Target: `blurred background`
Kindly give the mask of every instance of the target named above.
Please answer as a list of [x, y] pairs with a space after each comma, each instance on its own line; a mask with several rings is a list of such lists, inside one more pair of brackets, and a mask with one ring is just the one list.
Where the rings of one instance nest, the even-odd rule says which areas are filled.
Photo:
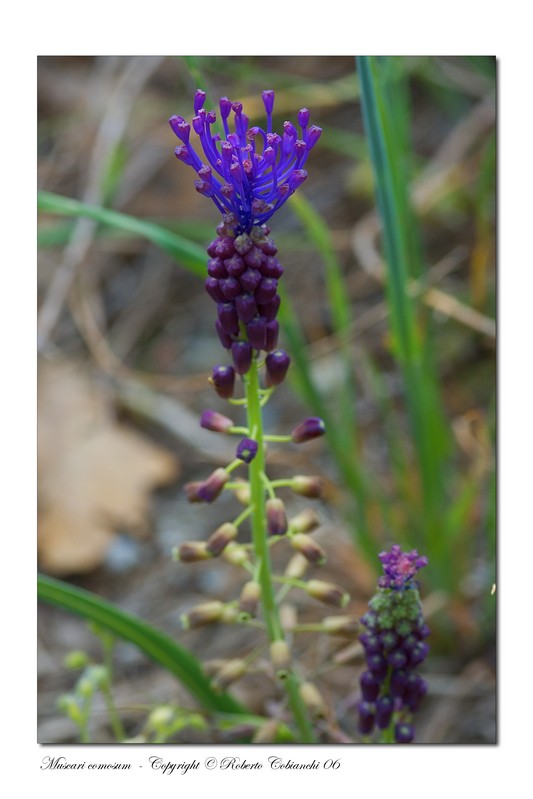
[[[424, 608], [433, 631], [431, 655], [424, 669], [431, 689], [416, 729], [421, 743], [493, 743], [496, 739], [495, 685], [496, 553], [495, 474], [495, 354], [496, 62], [490, 57], [402, 57], [377, 60], [376, 73], [389, 126], [387, 144], [394, 169], [394, 198], [403, 255], [398, 265], [384, 260], [372, 157], [363, 122], [360, 78], [352, 57], [41, 57], [38, 62], [39, 214], [38, 323], [39, 345], [39, 561], [41, 570], [95, 592], [165, 630], [205, 661], [237, 655], [253, 646], [249, 631], [225, 627], [185, 633], [179, 615], [205, 598], [233, 598], [241, 576], [226, 563], [186, 566], [171, 561], [171, 550], [183, 540], [202, 539], [234, 513], [231, 496], [208, 507], [187, 505], [182, 486], [233, 458], [233, 444], [199, 428], [198, 417], [203, 408], [227, 409], [206, 383], [212, 365], [226, 361], [214, 330], [213, 303], [205, 293], [197, 256], [213, 237], [218, 217], [215, 207], [193, 189], [194, 172], [173, 158], [176, 141], [166, 121], [174, 113], [191, 119], [194, 90], [205, 88], [210, 109], [222, 95], [241, 102], [254, 124], [263, 124], [262, 89], [276, 90], [275, 130], [305, 105], [324, 133], [308, 162], [309, 180], [274, 219], [273, 233], [284, 269], [280, 344], [294, 357], [290, 376], [265, 409], [270, 430], [283, 433], [311, 412], [326, 418], [327, 439], [270, 453], [271, 473], [279, 478], [300, 472], [321, 474], [328, 493], [318, 509], [325, 523], [316, 536], [330, 556], [323, 576], [341, 584], [353, 595], [349, 611], [361, 615], [376, 583], [380, 551], [395, 541], [429, 556], [430, 564], [420, 579]], [[74, 742], [77, 730], [56, 708], [57, 695], [70, 689], [74, 678], [61, 664], [71, 649], [99, 650], [99, 643], [80, 620], [46, 605], [39, 610], [39, 742]], [[128, 644], [116, 646], [115, 695], [128, 732], [135, 736], [153, 703], [189, 703], [174, 681]], [[356, 726], [348, 707], [362, 666], [360, 650], [340, 639], [298, 642], [300, 661], [309, 673], [325, 668], [319, 686], [349, 735]], [[235, 686], [234, 693], [260, 713], [275, 699], [259, 675], [250, 674]], [[104, 709], [95, 707], [93, 741], [110, 741]], [[399, 333], [399, 319], [406, 319], [414, 343], [411, 349]], [[302, 601], [296, 611], [303, 620], [314, 608]], [[290, 513], [307, 505], [287, 495]], [[179, 742], [193, 742], [200, 733], [185, 732]]]

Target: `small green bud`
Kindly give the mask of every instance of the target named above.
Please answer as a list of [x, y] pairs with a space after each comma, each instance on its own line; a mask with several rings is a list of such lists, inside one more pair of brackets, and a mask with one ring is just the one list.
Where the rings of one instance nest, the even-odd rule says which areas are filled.
[[64, 664], [66, 668], [70, 669], [75, 670], [81, 669], [88, 665], [89, 661], [88, 654], [80, 650], [74, 650], [67, 654], [64, 660]]

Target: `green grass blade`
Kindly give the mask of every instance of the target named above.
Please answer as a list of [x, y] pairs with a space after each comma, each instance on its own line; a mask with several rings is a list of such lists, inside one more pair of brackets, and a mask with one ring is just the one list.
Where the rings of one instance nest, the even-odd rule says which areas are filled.
[[151, 659], [177, 678], [188, 691], [205, 709], [219, 713], [248, 714], [247, 710], [228, 693], [215, 693], [204, 673], [200, 663], [192, 653], [146, 622], [126, 612], [112, 604], [89, 592], [45, 575], [38, 575], [38, 599], [96, 623], [118, 637], [135, 645]]
[[425, 549], [430, 557], [434, 556], [435, 571], [442, 569], [441, 579], [445, 581], [446, 544], [443, 526], [443, 514], [446, 506], [444, 469], [447, 445], [447, 440], [437, 384], [432, 372], [430, 352], [418, 324], [415, 305], [408, 292], [410, 258], [416, 258], [408, 231], [412, 218], [408, 202], [408, 183], [400, 165], [406, 156], [400, 148], [403, 136], [396, 139], [393, 116], [386, 89], [387, 76], [385, 59], [376, 60], [370, 57], [358, 57], [357, 62], [360, 81], [363, 118], [374, 172], [376, 197], [382, 224], [383, 243], [387, 267], [386, 280], [387, 299], [390, 312], [394, 352], [403, 374], [406, 398], [417, 458], [420, 481], [420, 523], [415, 535], [415, 543]]
[[157, 224], [130, 216], [107, 208], [85, 204], [77, 200], [48, 192], [38, 192], [38, 207], [40, 211], [63, 216], [84, 216], [95, 220], [101, 223], [147, 239], [165, 251], [191, 271], [200, 276], [205, 276], [206, 255], [204, 249], [199, 245]]

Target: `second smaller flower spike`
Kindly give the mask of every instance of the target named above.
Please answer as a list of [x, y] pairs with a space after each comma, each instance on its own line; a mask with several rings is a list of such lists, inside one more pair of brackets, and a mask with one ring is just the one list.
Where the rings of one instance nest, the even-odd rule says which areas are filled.
[[326, 430], [324, 421], [319, 417], [309, 417], [302, 422], [292, 431], [291, 436], [293, 442], [298, 444], [303, 443], [321, 436], [325, 434]]

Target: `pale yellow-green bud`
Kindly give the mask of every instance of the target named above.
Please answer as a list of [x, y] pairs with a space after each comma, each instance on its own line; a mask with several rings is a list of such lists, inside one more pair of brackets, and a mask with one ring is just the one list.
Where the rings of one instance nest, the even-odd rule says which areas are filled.
[[244, 546], [232, 542], [224, 549], [222, 557], [231, 564], [237, 566], [243, 566], [250, 561], [249, 559], [247, 551]]
[[346, 607], [350, 599], [349, 594], [337, 585], [319, 580], [309, 580], [306, 585], [305, 589], [310, 596], [326, 604], [342, 608]]
[[235, 497], [242, 505], [247, 506], [250, 504], [251, 496], [251, 492], [249, 482], [239, 477], [235, 477], [233, 481], [235, 483], [239, 483], [239, 486], [234, 488], [233, 491]]
[[216, 599], [212, 601], [200, 604], [181, 616], [183, 627], [187, 629], [199, 627], [219, 620], [224, 609], [224, 604]]
[[350, 637], [358, 634], [360, 630], [360, 625], [357, 618], [348, 616], [334, 616], [330, 617], [326, 617], [321, 621], [326, 633], [334, 635], [345, 635]]
[[266, 744], [275, 742], [279, 725], [279, 721], [275, 719], [269, 719], [259, 727], [257, 729], [252, 739], [252, 744]]
[[171, 706], [163, 705], [164, 706], [159, 706], [153, 709], [148, 718], [147, 723], [148, 728], [159, 731], [165, 730], [173, 722], [175, 715], [175, 711]]
[[320, 693], [314, 684], [310, 682], [305, 682], [300, 685], [299, 690], [300, 696], [302, 700], [314, 719], [326, 718], [327, 712], [325, 704]]
[[239, 608], [243, 613], [255, 616], [258, 606], [261, 594], [261, 586], [257, 581], [251, 580], [244, 584], [239, 599]]
[[206, 542], [185, 542], [173, 550], [173, 559], [186, 563], [196, 562], [209, 559], [213, 556], [207, 549]]
[[301, 579], [307, 570], [309, 563], [305, 557], [301, 553], [297, 553], [292, 556], [288, 563], [284, 573], [284, 576], [295, 579]]
[[245, 674], [247, 669], [247, 664], [244, 660], [236, 658], [226, 662], [219, 671], [215, 674], [212, 685], [215, 690], [222, 691]]
[[220, 622], [226, 624], [234, 624], [239, 621], [240, 613], [239, 609], [236, 606], [227, 604], [224, 608], [220, 617]]
[[276, 676], [280, 679], [286, 679], [290, 668], [292, 658], [290, 649], [285, 640], [276, 640], [270, 644], [270, 654], [273, 665], [276, 672]]
[[323, 565], [326, 561], [326, 554], [320, 545], [313, 540], [310, 536], [305, 533], [298, 533], [293, 536], [290, 539], [291, 546], [297, 551], [301, 553], [312, 565], [319, 566]]
[[319, 499], [324, 497], [324, 483], [323, 479], [317, 476], [311, 476], [297, 475], [292, 478], [291, 485], [292, 490], [296, 493], [311, 498]]
[[292, 531], [296, 533], [308, 533], [320, 526], [321, 521], [319, 515], [314, 509], [309, 508], [303, 510], [290, 520], [289, 526]]

